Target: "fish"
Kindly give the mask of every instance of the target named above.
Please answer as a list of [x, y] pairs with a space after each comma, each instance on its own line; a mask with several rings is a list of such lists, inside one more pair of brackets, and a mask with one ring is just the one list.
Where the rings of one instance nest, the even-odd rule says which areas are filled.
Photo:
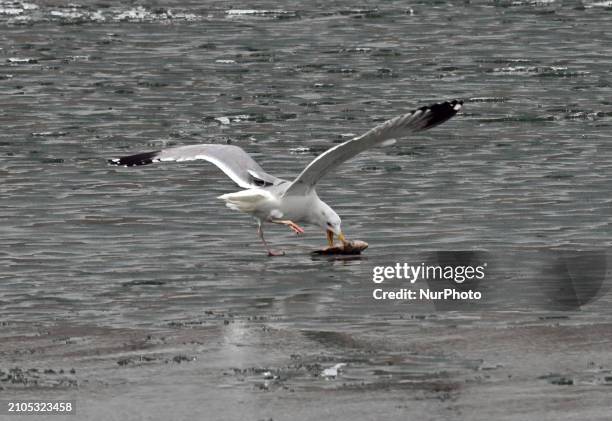
[[314, 255], [357, 255], [361, 254], [364, 250], [368, 248], [368, 243], [364, 241], [358, 240], [351, 240], [342, 243], [341, 245], [336, 245], [327, 247], [322, 249], [315, 250], [311, 253]]

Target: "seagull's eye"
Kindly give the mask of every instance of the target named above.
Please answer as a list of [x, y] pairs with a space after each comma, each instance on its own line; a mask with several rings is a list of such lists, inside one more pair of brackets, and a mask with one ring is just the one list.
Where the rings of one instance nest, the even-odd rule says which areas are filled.
[[327, 222], [327, 226], [331, 228], [332, 227], [334, 226], [329, 222]]

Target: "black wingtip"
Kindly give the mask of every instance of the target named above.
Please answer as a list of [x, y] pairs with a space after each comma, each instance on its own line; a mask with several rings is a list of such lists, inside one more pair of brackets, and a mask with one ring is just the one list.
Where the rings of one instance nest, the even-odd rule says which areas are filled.
[[125, 166], [134, 166], [151, 164], [154, 160], [156, 156], [161, 152], [159, 151], [154, 151], [150, 152], [147, 152], [108, 160], [108, 163], [112, 165]]
[[429, 106], [421, 107], [419, 110], [425, 114], [425, 125], [422, 129], [428, 129], [443, 123], [451, 118], [461, 110], [463, 106], [463, 100], [457, 99], [451, 101], [447, 101]]

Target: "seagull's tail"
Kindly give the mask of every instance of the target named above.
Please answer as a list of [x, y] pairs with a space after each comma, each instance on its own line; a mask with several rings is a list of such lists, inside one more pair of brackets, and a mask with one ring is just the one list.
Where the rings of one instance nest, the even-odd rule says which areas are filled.
[[262, 208], [262, 207], [267, 202], [275, 201], [275, 197], [268, 191], [260, 189], [248, 189], [237, 192], [225, 194], [218, 197], [220, 199], [225, 201], [227, 207], [231, 209], [247, 213], [252, 213]]

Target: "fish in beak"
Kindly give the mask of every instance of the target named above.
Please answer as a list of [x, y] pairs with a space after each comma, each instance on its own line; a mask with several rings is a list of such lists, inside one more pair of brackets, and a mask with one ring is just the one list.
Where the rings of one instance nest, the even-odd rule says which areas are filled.
[[[327, 230], [327, 235], [328, 245], [331, 247], [335, 246], [334, 245], [334, 232], [331, 230]], [[337, 237], [341, 241], [343, 245], [347, 243], [347, 241], [342, 232], [340, 232]]]

